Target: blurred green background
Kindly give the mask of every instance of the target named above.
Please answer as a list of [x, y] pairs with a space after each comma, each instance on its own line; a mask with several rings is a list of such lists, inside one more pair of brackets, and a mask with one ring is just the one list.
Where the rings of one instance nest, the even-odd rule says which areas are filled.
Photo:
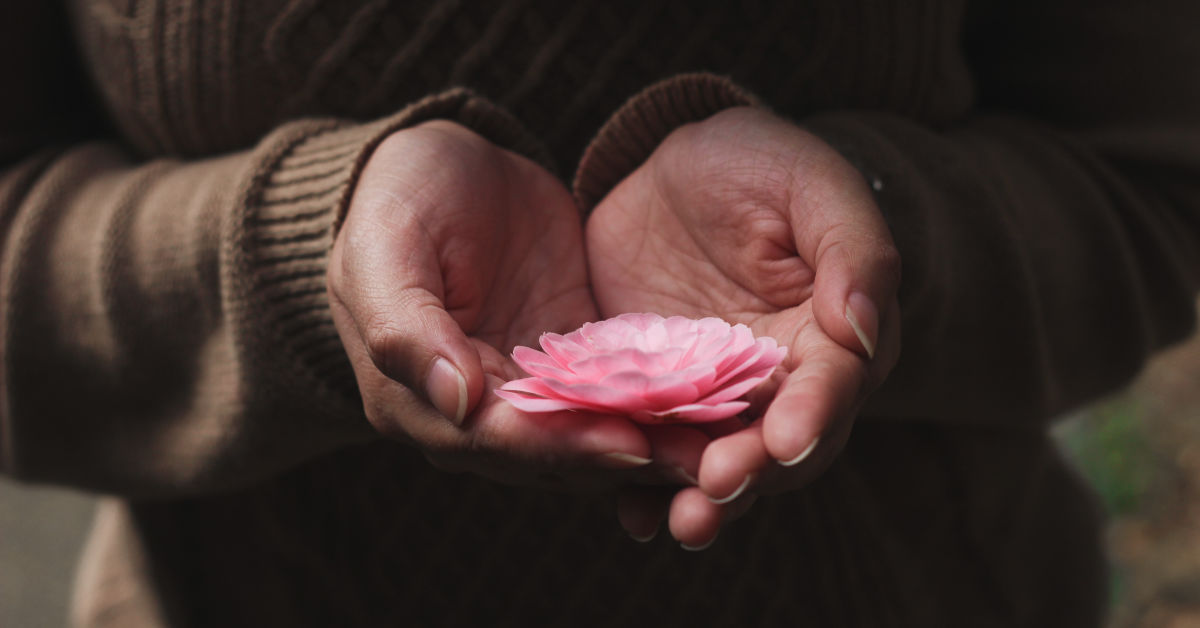
[[[1063, 419], [1055, 428], [1056, 436], [1081, 473], [1090, 480], [1109, 513], [1108, 540], [1113, 568], [1110, 628], [1200, 628], [1200, 337], [1155, 359], [1137, 381], [1125, 391]], [[0, 626], [40, 628], [66, 626], [68, 600], [75, 564], [95, 505], [90, 497], [66, 490], [20, 486], [0, 478]]]
[[1113, 628], [1200, 628], [1200, 337], [1155, 359], [1133, 385], [1126, 390], [1064, 420], [1055, 428], [1061, 444], [1082, 474], [1089, 479], [1109, 513], [1108, 544], [1112, 565], [1112, 614], [1110, 624]]

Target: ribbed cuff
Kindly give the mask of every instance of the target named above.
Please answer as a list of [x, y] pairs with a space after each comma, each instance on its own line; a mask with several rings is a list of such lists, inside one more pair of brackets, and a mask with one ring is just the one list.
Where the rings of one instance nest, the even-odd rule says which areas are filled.
[[647, 160], [660, 143], [674, 130], [686, 124], [703, 120], [725, 109], [740, 106], [755, 106], [760, 104], [756, 97], [739, 87], [727, 78], [705, 73], [679, 75], [652, 85], [630, 99], [608, 120], [587, 148], [576, 173], [573, 187], [576, 201], [585, 212], [590, 211], [610, 190]]
[[361, 124], [338, 121], [306, 121], [283, 127], [264, 143], [268, 151], [263, 167], [246, 194], [245, 213], [235, 226], [233, 255], [243, 257], [234, 263], [245, 283], [231, 291], [244, 301], [240, 309], [249, 320], [234, 322], [241, 327], [269, 337], [247, 341], [268, 351], [282, 347], [284, 355], [267, 358], [268, 363], [299, 366], [302, 372], [343, 395], [358, 396], [352, 372], [333, 323], [326, 291], [326, 268], [334, 237], [348, 207], [360, 173], [377, 145], [394, 132], [433, 119], [447, 119], [463, 124], [499, 146], [548, 165], [547, 152], [505, 111], [468, 91], [459, 88], [424, 99], [387, 118]]

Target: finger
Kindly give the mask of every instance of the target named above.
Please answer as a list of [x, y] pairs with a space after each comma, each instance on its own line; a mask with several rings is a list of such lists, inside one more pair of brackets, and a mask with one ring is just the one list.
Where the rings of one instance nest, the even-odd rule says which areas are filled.
[[643, 472], [643, 480], [654, 482], [663, 482], [693, 486], [698, 483], [698, 476], [704, 451], [711, 441], [710, 437], [698, 429], [680, 426], [661, 426], [655, 425], [642, 428], [652, 447], [654, 464]]
[[436, 247], [409, 208], [393, 207], [390, 211], [367, 205], [352, 210], [335, 249], [330, 279], [331, 297], [346, 307], [373, 363], [386, 376], [423, 395], [442, 414], [458, 425], [483, 396], [483, 371], [477, 351], [445, 307], [443, 276]]
[[376, 432], [388, 438], [425, 448], [425, 444], [407, 430], [409, 425], [429, 425], [436, 426], [446, 433], [446, 443], [462, 441], [462, 432], [448, 421], [438, 420], [442, 415], [425, 400], [408, 388], [387, 377], [377, 369], [367, 354], [363, 340], [358, 334], [349, 311], [338, 299], [331, 299], [330, 308], [341, 340], [352, 367], [363, 402], [363, 409], [370, 424]]
[[[543, 485], [549, 488], [612, 488], [631, 479], [628, 470], [650, 465], [650, 443], [638, 428], [622, 417], [567, 412], [528, 416], [498, 398], [487, 397], [465, 428], [459, 428], [446, 421], [429, 420], [434, 410], [417, 399], [411, 391], [372, 369], [368, 375], [376, 381], [370, 385], [375, 394], [364, 396], [365, 407], [372, 423], [383, 435], [417, 445], [434, 466], [447, 471], [475, 473], [491, 480], [521, 485]], [[488, 376], [489, 393], [503, 380]]]
[[894, 247], [884, 242], [871, 243], [839, 241], [824, 249], [819, 262], [814, 288], [813, 309], [817, 321], [825, 332], [842, 346], [869, 359], [874, 358], [878, 348], [880, 329], [880, 305], [889, 305], [895, 297], [899, 284], [899, 258]]
[[650, 465], [653, 450], [649, 439], [634, 423], [623, 417], [583, 412], [567, 411], [539, 414], [524, 413], [490, 392], [504, 383], [502, 379], [488, 375], [488, 393], [464, 433], [470, 442], [466, 448], [469, 454], [482, 456], [484, 460], [500, 460], [537, 469], [553, 469], [566, 471], [583, 468], [632, 469]]
[[667, 514], [671, 501], [672, 494], [669, 490], [653, 487], [632, 486], [622, 488], [618, 493], [617, 508], [618, 520], [625, 531], [635, 540], [643, 543], [648, 542], [654, 538]]
[[700, 488], [685, 488], [676, 493], [670, 504], [668, 519], [668, 526], [672, 535], [686, 551], [700, 551], [708, 548], [714, 542], [718, 535], [725, 516], [725, 506], [713, 504]]
[[[837, 428], [850, 426], [867, 389], [867, 365], [858, 356], [828, 340], [813, 342], [800, 356], [797, 368], [787, 377], [762, 420], [763, 441], [770, 456], [785, 466], [795, 466], [808, 459], [826, 460], [826, 456], [813, 456], [831, 450], [840, 451], [842, 434]], [[838, 434], [838, 440], [825, 439], [825, 435]]]
[[828, 335], [844, 347], [869, 357], [874, 357], [878, 340], [881, 309], [891, 303], [899, 288], [901, 264], [888, 227], [861, 174], [832, 148], [820, 141], [815, 151], [819, 155], [808, 166], [796, 175], [803, 180], [801, 193], [794, 196], [790, 211], [798, 252], [815, 270], [814, 313], [818, 322]]
[[[723, 437], [738, 432], [745, 428], [746, 424], [740, 417], [732, 417], [728, 419], [697, 424], [695, 428], [702, 431], [712, 439]], [[769, 395], [773, 397], [774, 387], [767, 391], [768, 386], [764, 385], [755, 388], [743, 397], [752, 404], [743, 414], [750, 416], [759, 416], [768, 404], [753, 397], [757, 395]], [[760, 404], [757, 408], [755, 403]]]
[[502, 355], [499, 350], [484, 341], [473, 337], [471, 340], [479, 356], [485, 377], [489, 375], [494, 376], [505, 382], [527, 376], [524, 372], [509, 356]]
[[774, 462], [763, 443], [762, 422], [758, 421], [740, 431], [713, 441], [705, 451], [701, 463], [699, 478], [699, 486], [713, 503], [718, 505], [732, 502], [752, 488], [764, 469]]

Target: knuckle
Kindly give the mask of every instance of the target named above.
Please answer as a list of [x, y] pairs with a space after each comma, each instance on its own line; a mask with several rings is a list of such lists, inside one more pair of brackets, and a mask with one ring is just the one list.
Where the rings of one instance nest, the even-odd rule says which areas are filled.
[[392, 322], [378, 319], [368, 322], [364, 329], [363, 339], [369, 357], [381, 371], [390, 376], [401, 374], [408, 374], [410, 370], [409, 365], [413, 353], [402, 330]]

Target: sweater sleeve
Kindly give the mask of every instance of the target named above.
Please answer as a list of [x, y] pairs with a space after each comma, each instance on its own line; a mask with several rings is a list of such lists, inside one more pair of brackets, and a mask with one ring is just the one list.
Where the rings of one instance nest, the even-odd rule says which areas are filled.
[[[1004, 8], [1012, 14], [973, 16], [973, 66], [980, 93], [979, 105], [951, 127], [934, 129], [901, 115], [877, 111], [824, 111], [798, 117], [797, 122], [830, 142], [864, 173], [891, 228], [905, 266], [901, 298], [904, 353], [888, 381], [867, 406], [867, 415], [1001, 426], [1033, 426], [1118, 387], [1133, 376], [1151, 353], [1188, 335], [1194, 326], [1196, 293], [1200, 288], [1200, 73], [1200, 49], [1186, 26], [1200, 20], [1196, 6], [1173, 3], [1191, 15], [1111, 1], [1096, 8], [1102, 16], [1061, 8]], [[708, 75], [674, 77], [634, 98], [610, 120], [588, 150], [576, 178], [576, 195], [588, 206], [643, 161], [670, 129], [730, 106], [755, 104], [755, 100], [730, 82]]]
[[221, 489], [248, 483], [339, 446], [374, 437], [362, 413], [350, 367], [331, 320], [325, 286], [326, 260], [337, 224], [350, 199], [359, 171], [375, 146], [393, 131], [432, 118], [453, 119], [508, 149], [537, 156], [537, 148], [511, 117], [470, 92], [455, 90], [427, 98], [388, 118], [366, 123], [310, 119], [285, 124], [246, 152], [195, 161], [164, 159], [138, 163], [116, 144], [92, 143], [35, 154], [0, 174], [0, 469], [19, 478], [141, 496]]

